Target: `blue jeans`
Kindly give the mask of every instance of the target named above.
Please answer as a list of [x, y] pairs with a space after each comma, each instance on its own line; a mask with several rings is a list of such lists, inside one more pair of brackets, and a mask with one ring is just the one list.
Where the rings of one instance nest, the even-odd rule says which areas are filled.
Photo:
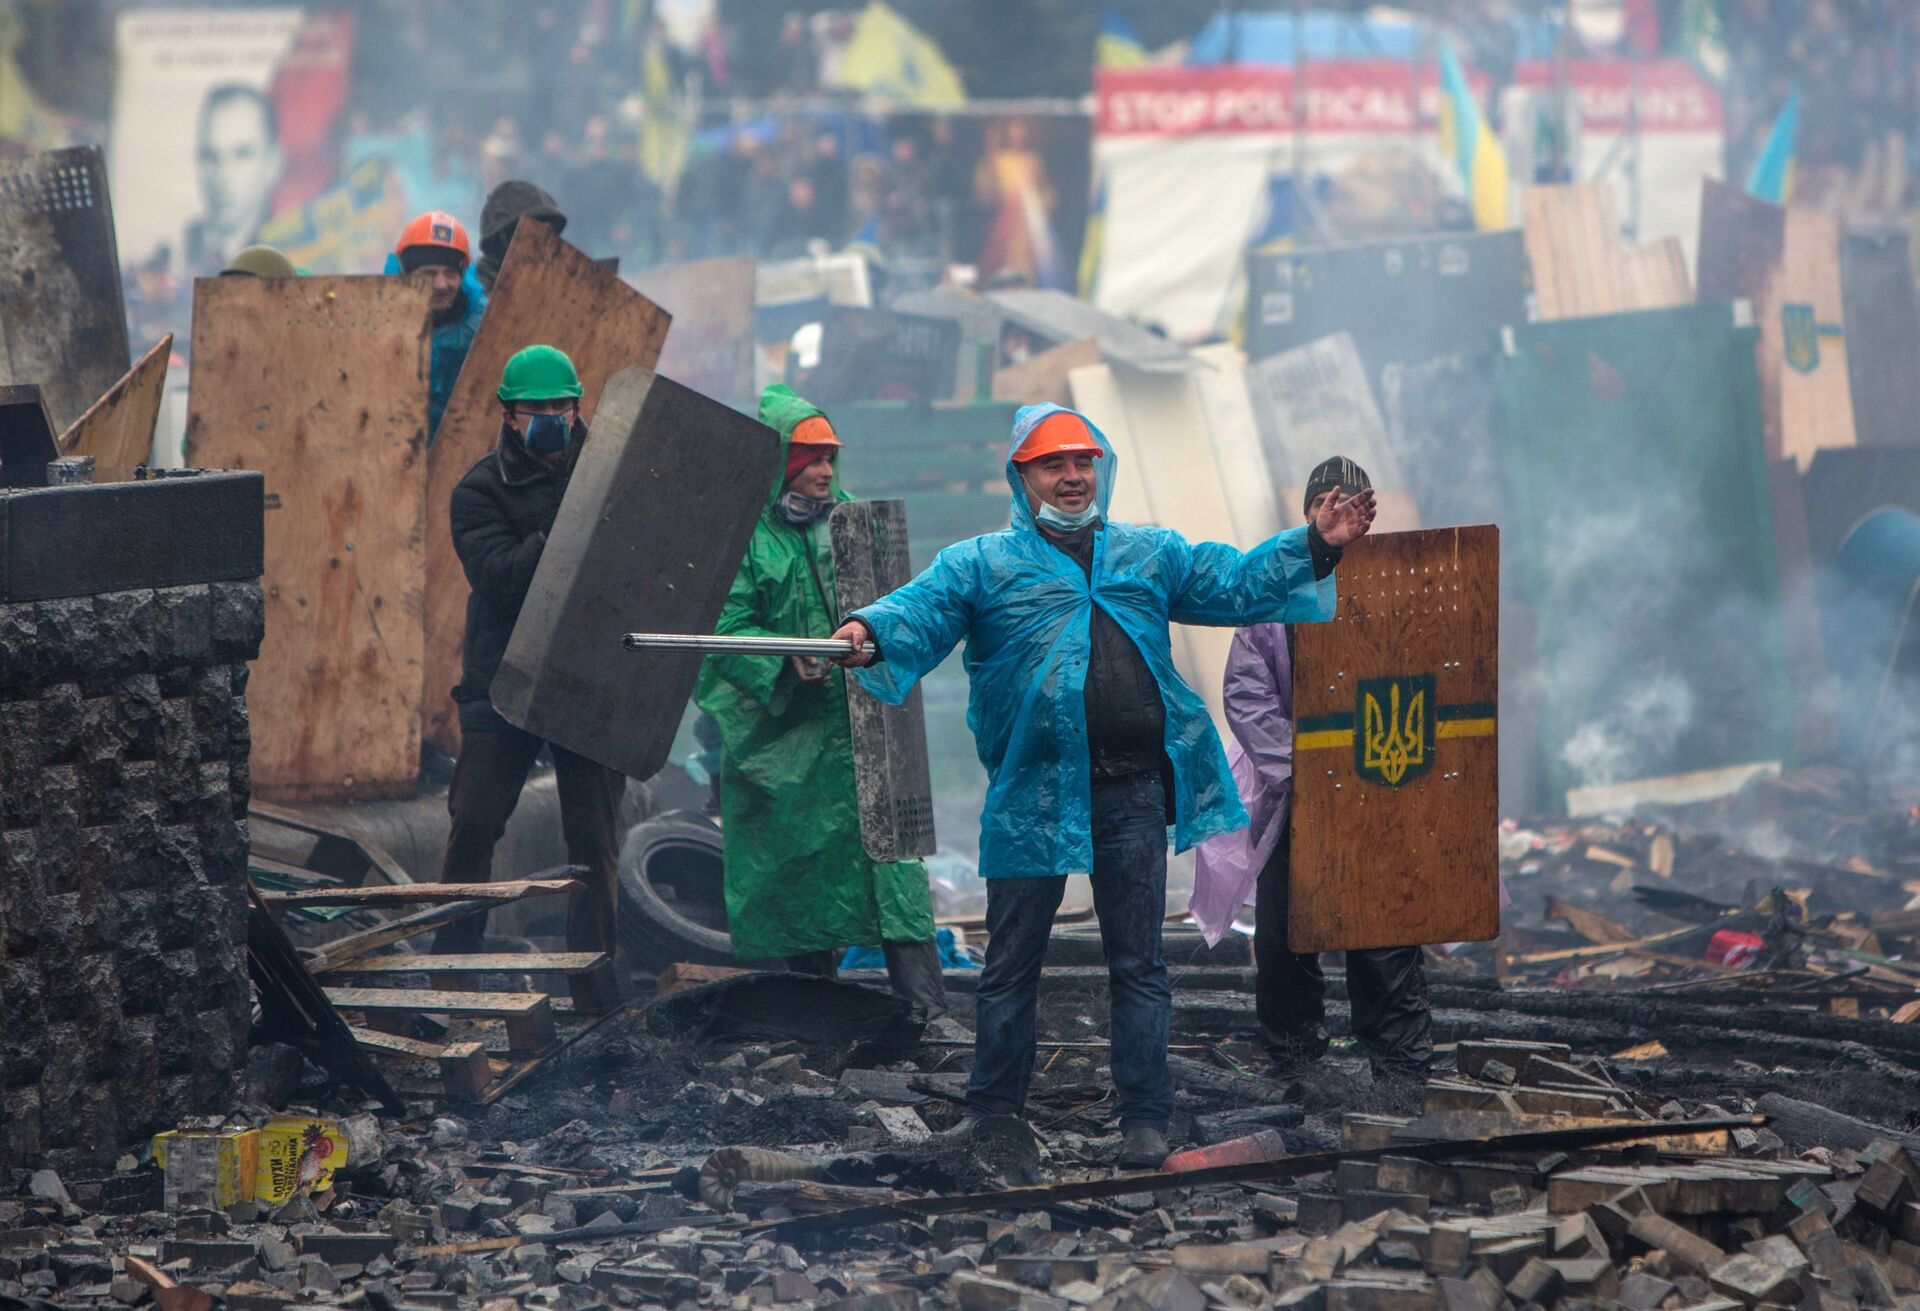
[[[1091, 883], [1110, 980], [1110, 1065], [1122, 1128], [1143, 1125], [1166, 1131], [1174, 1099], [1168, 1061], [1171, 991], [1162, 951], [1167, 858], [1166, 793], [1158, 773], [1094, 783], [1092, 797], [1094, 847]], [[975, 1060], [967, 1093], [968, 1108], [982, 1114], [1017, 1114], [1023, 1109], [1034, 1065], [1037, 992], [1051, 927], [1065, 891], [1066, 876], [993, 878], [988, 880], [988, 956], [977, 987]]]

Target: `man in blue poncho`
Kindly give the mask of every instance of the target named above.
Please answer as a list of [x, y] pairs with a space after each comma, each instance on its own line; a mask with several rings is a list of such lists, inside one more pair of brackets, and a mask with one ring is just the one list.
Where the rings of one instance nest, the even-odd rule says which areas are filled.
[[457, 379], [487, 309], [487, 296], [472, 272], [468, 234], [463, 225], [447, 213], [431, 210], [412, 219], [403, 231], [388, 262], [388, 274], [426, 275], [432, 282], [430, 305], [432, 332], [427, 438], [431, 446]]
[[987, 963], [977, 990], [976, 1057], [967, 1096], [971, 1115], [1020, 1113], [1032, 1072], [1037, 991], [1045, 949], [1069, 873], [1090, 874], [1110, 976], [1111, 1066], [1123, 1135], [1122, 1168], [1156, 1168], [1164, 1158], [1174, 1090], [1167, 1062], [1171, 994], [1161, 950], [1169, 824], [1180, 850], [1249, 823], [1203, 703], [1172, 667], [1169, 623], [1220, 625], [1328, 620], [1335, 610], [1332, 574], [1343, 546], [1367, 532], [1375, 513], [1372, 491], [1329, 499], [1309, 526], [1280, 534], [1247, 553], [1216, 543], [1192, 544], [1170, 530], [1105, 522], [1117, 461], [1103, 434], [1074, 412], [1042, 404], [1017, 413], [1005, 469], [1013, 496], [1011, 528], [950, 546], [916, 580], [850, 617], [834, 636], [877, 648], [842, 660], [872, 694], [896, 704], [964, 638], [971, 689], [969, 721], [990, 780], [982, 821], [981, 868], [989, 882]]

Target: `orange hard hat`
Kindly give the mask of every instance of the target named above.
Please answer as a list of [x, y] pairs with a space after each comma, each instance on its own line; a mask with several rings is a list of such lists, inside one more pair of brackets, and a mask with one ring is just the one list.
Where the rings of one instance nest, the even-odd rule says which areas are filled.
[[1087, 423], [1077, 415], [1066, 411], [1060, 411], [1050, 415], [1035, 426], [1013, 456], [1014, 463], [1023, 464], [1056, 454], [1086, 453], [1098, 458], [1105, 455]]
[[471, 259], [469, 238], [464, 226], [450, 214], [442, 211], [430, 211], [418, 215], [405, 226], [395, 247], [395, 254], [404, 255], [409, 249], [421, 247], [434, 247], [455, 251], [465, 260]]
[[825, 415], [812, 415], [800, 421], [794, 428], [789, 439], [790, 445], [802, 445], [836, 447], [843, 445]]

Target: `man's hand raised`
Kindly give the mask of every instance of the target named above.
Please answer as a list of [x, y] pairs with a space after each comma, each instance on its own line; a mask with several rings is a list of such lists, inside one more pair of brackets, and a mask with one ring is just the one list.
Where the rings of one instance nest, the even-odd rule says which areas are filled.
[[1326, 498], [1313, 520], [1322, 539], [1332, 546], [1340, 549], [1369, 532], [1377, 511], [1374, 490], [1367, 489], [1349, 496], [1337, 490]]

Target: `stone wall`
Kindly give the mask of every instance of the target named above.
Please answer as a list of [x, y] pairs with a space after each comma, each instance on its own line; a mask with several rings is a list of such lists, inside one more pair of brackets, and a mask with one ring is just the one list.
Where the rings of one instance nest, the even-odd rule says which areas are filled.
[[[251, 1004], [246, 959], [248, 748], [245, 663], [257, 653], [263, 629], [258, 533], [206, 572], [244, 577], [11, 601], [0, 590], [0, 1169], [51, 1166], [71, 1175], [107, 1170], [130, 1145], [188, 1115], [230, 1110], [245, 1058]], [[109, 570], [30, 570], [32, 591], [59, 591], [155, 577], [147, 565], [179, 550], [157, 541], [134, 568]], [[34, 491], [34, 514], [85, 517], [113, 508], [113, 498], [78, 498], [99, 488]], [[20, 495], [0, 497], [0, 555], [6, 550], [8, 506]], [[75, 495], [70, 507], [41, 497]]]

